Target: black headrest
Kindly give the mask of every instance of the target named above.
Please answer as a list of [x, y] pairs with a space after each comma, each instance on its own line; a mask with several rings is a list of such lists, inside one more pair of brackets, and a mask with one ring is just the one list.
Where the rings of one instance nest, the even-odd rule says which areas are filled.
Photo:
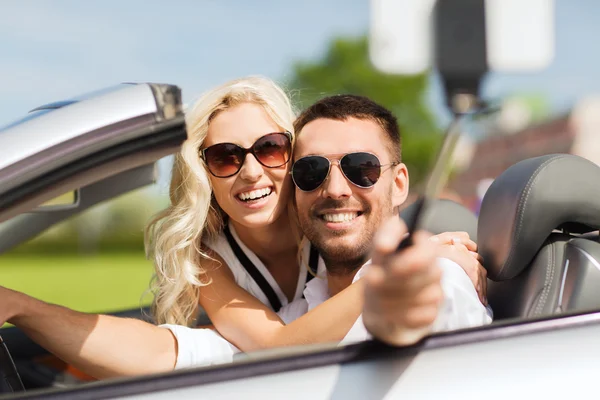
[[511, 279], [516, 276], [530, 263], [545, 240], [556, 229], [563, 229], [576, 233], [591, 232], [600, 228], [600, 167], [588, 160], [577, 156], [565, 154], [554, 154], [524, 160], [510, 167], [495, 180], [486, 192], [481, 207], [478, 223], [479, 250], [490, 278], [496, 281]]
[[[435, 234], [452, 231], [464, 231], [468, 233], [472, 240], [477, 241], [477, 218], [469, 209], [453, 201], [445, 199], [434, 199], [428, 202], [428, 207], [423, 216], [421, 223], [421, 228]], [[406, 221], [412, 220], [417, 205], [414, 203], [407, 207], [400, 212], [400, 217]]]

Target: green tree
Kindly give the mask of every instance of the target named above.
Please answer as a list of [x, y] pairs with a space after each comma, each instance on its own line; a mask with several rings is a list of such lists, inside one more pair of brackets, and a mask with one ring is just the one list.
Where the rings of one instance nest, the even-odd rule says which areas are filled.
[[334, 94], [349, 93], [367, 96], [391, 110], [397, 117], [403, 141], [403, 160], [409, 168], [412, 183], [418, 183], [427, 171], [441, 139], [432, 114], [425, 103], [425, 90], [427, 86], [427, 75], [423, 74], [411, 77], [390, 75], [377, 71], [370, 62], [368, 52], [368, 41], [366, 37], [358, 38], [338, 38], [333, 40], [325, 54], [321, 59], [311, 62], [297, 62], [293, 68], [293, 75], [288, 84], [295, 105], [302, 109], [323, 97]]

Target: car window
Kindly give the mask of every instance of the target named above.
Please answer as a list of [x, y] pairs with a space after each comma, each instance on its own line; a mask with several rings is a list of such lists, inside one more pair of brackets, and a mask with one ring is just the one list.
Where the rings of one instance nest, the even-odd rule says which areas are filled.
[[158, 193], [157, 184], [125, 194], [98, 205], [55, 225], [36, 237], [0, 255], [0, 281], [2, 285], [26, 293], [42, 300], [87, 312], [108, 312], [135, 309], [149, 305], [152, 298], [148, 289], [153, 270], [152, 262], [145, 258], [143, 234], [145, 226], [152, 215], [165, 205], [164, 197]]

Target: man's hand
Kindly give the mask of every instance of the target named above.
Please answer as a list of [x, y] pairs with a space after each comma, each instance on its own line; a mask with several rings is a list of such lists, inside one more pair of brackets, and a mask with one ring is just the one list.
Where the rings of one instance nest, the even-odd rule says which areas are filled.
[[415, 343], [428, 333], [438, 314], [439, 307], [444, 297], [441, 282], [441, 271], [436, 264], [437, 252], [440, 246], [434, 244], [424, 232], [417, 232], [413, 238], [413, 245], [396, 254], [396, 249], [406, 232], [406, 227], [397, 216], [387, 221], [375, 236], [372, 264], [365, 277], [366, 287], [363, 321], [367, 329], [377, 338], [391, 345], [407, 345]]
[[472, 282], [478, 294], [480, 301], [487, 306], [487, 272], [482, 263], [482, 258], [477, 252], [477, 245], [469, 236], [467, 232], [446, 232], [430, 237], [433, 242], [441, 245], [438, 253], [440, 257], [448, 258], [458, 264], [466, 273]]

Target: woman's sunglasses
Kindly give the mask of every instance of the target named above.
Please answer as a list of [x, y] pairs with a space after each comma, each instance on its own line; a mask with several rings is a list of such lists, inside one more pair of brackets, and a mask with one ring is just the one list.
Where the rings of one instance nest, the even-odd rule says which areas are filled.
[[248, 153], [252, 154], [261, 165], [270, 168], [276, 168], [285, 165], [291, 159], [292, 143], [292, 136], [290, 132], [283, 132], [281, 133], [271, 133], [261, 137], [249, 148], [244, 148], [236, 144], [230, 143], [221, 143], [210, 146], [200, 151], [201, 158], [206, 162], [209, 172], [216, 177], [223, 178], [229, 177], [235, 175], [241, 168]]
[[[343, 174], [349, 182], [361, 188], [368, 188], [373, 186], [378, 180], [381, 174], [381, 168], [386, 165], [381, 165], [379, 159], [373, 154], [365, 152], [347, 153], [337, 162]], [[313, 191], [320, 187], [327, 178], [330, 172], [332, 163], [329, 159], [323, 156], [312, 155], [301, 158], [294, 162], [291, 171], [292, 178], [296, 186], [301, 190], [307, 192]], [[399, 164], [399, 162], [395, 162], [387, 165], [393, 166]]]

